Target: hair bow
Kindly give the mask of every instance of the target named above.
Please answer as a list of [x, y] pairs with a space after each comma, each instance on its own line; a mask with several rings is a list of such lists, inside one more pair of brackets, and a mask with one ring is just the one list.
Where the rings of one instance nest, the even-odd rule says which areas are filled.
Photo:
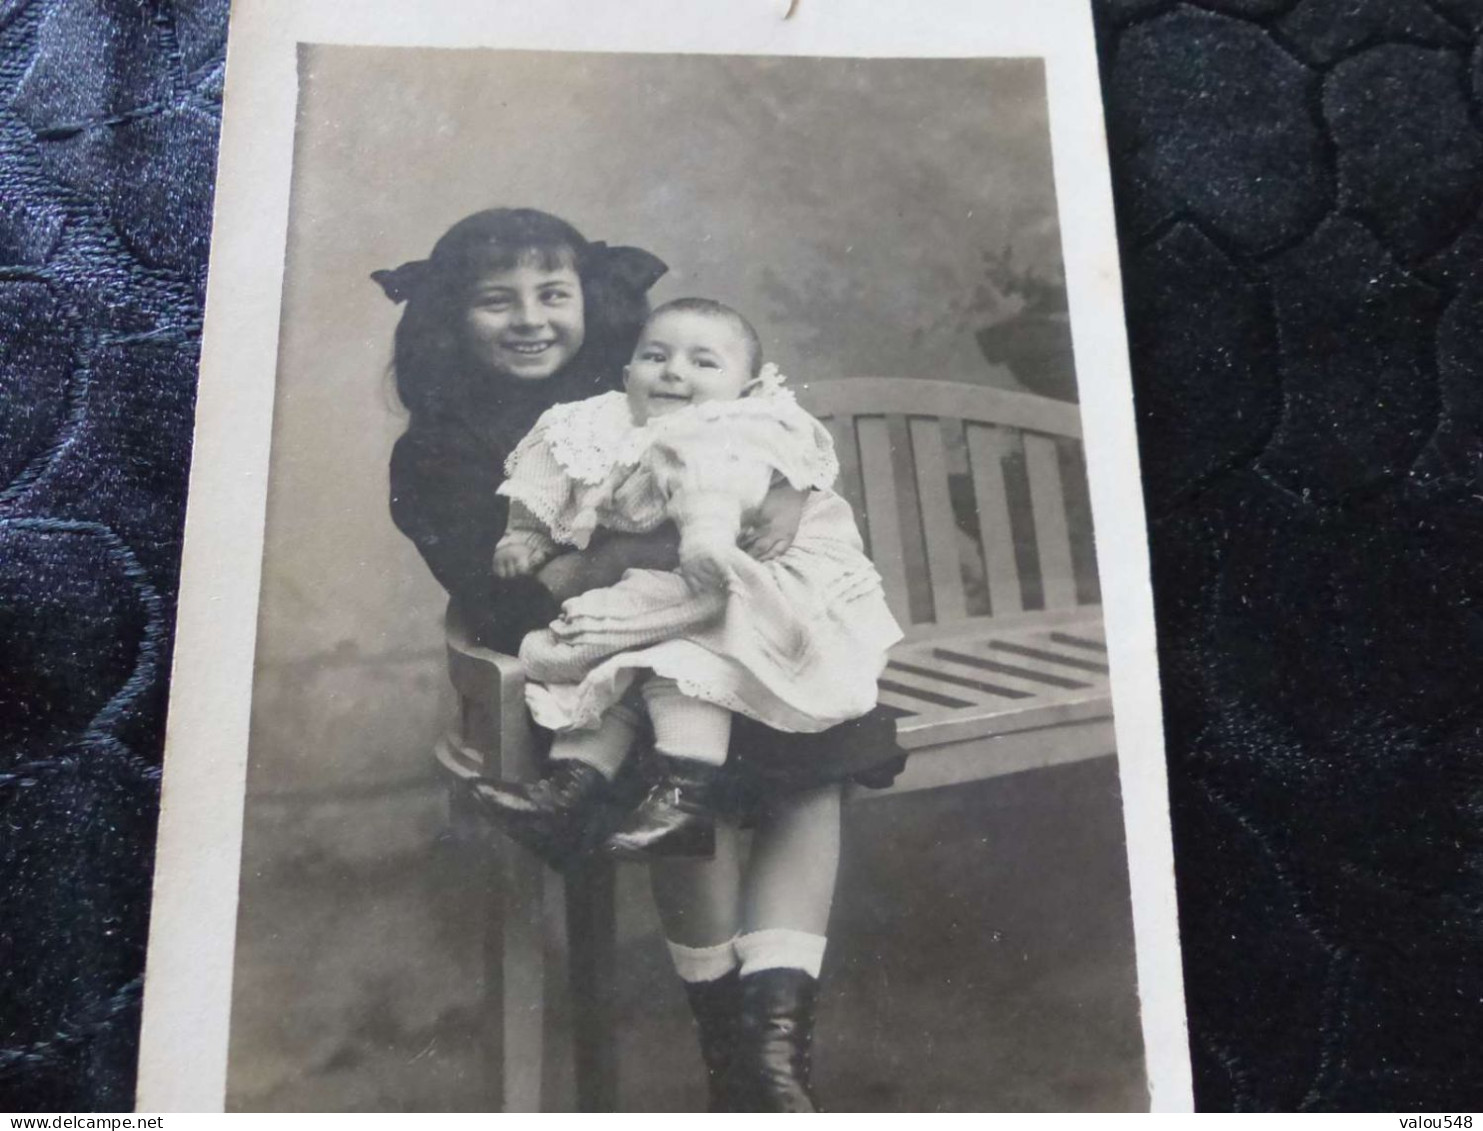
[[429, 260], [424, 259], [407, 262], [393, 269], [377, 270], [370, 275], [371, 279], [381, 286], [388, 299], [399, 304], [411, 298], [426, 279], [430, 266]]
[[651, 253], [637, 247], [623, 246], [612, 247], [603, 241], [591, 241], [584, 256], [590, 265], [637, 292], [641, 294], [648, 291], [668, 270], [667, 264]]

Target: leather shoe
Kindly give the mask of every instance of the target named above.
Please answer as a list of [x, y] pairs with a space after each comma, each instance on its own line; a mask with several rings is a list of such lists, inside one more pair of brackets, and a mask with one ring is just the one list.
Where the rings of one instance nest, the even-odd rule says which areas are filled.
[[[569, 759], [554, 760], [545, 776], [531, 783], [511, 783], [479, 778], [470, 787], [478, 808], [509, 837], [539, 855], [546, 863], [561, 871], [576, 857], [600, 842], [606, 825], [598, 819], [610, 789], [605, 775], [586, 763]], [[600, 832], [593, 826], [604, 826]]]
[[719, 767], [687, 759], [660, 757], [663, 769], [660, 777], [607, 841], [606, 850], [617, 858], [642, 858], [656, 856], [711, 857], [715, 850], [714, 800], [718, 791]]

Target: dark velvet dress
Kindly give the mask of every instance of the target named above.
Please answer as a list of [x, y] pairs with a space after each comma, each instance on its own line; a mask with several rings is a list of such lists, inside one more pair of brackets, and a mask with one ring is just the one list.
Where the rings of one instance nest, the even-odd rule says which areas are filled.
[[[612, 382], [584, 371], [580, 358], [558, 376], [534, 383], [505, 382], [490, 388], [462, 410], [437, 416], [415, 414], [393, 450], [390, 466], [391, 514], [396, 525], [416, 546], [437, 580], [449, 593], [455, 612], [483, 645], [514, 655], [525, 633], [550, 623], [559, 613], [559, 604], [535, 578], [499, 579], [492, 571], [493, 552], [508, 519], [508, 500], [496, 494], [509, 453], [547, 408], [612, 387]], [[906, 761], [896, 742], [894, 716], [879, 707], [870, 714], [818, 734], [786, 734], [737, 715], [728, 767], [739, 804], [762, 803], [768, 795], [850, 780], [877, 787], [889, 785]]]

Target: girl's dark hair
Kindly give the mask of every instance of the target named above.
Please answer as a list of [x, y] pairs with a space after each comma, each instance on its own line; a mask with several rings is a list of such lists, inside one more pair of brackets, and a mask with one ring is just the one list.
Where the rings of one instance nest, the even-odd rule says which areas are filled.
[[582, 282], [586, 331], [582, 349], [556, 378], [562, 388], [546, 390], [550, 403], [588, 396], [616, 385], [648, 312], [647, 290], [667, 269], [663, 262], [643, 250], [587, 241], [572, 225], [538, 209], [504, 208], [480, 211], [454, 224], [437, 242], [429, 258], [372, 275], [392, 300], [407, 304], [396, 330], [393, 359], [396, 390], [401, 402], [414, 416], [464, 412], [482, 390], [488, 392], [489, 378], [467, 355], [462, 323], [474, 285], [488, 273], [532, 262], [545, 269], [573, 266]]

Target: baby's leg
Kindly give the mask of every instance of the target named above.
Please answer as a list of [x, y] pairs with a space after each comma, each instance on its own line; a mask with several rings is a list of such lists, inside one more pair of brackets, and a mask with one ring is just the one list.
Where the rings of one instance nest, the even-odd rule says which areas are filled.
[[621, 702], [606, 710], [597, 729], [558, 732], [549, 753], [552, 762], [572, 761], [581, 762], [597, 770], [611, 782], [616, 777], [630, 754], [640, 723], [636, 710], [626, 702]]
[[731, 712], [715, 704], [685, 695], [674, 680], [652, 675], [644, 684], [642, 692], [655, 735], [655, 748], [661, 755], [720, 767], [726, 761], [731, 729]]
[[715, 811], [724, 785], [720, 772], [726, 757], [732, 723], [729, 710], [682, 694], [673, 680], [651, 675], [641, 690], [654, 728], [660, 773], [648, 793], [608, 841], [608, 850], [621, 857], [661, 855], [711, 857], [716, 841]]
[[521, 644], [520, 657], [530, 678], [549, 683], [577, 683], [605, 659], [620, 652], [631, 651], [685, 635], [713, 623], [725, 613], [726, 592], [692, 592], [678, 574], [647, 570], [630, 570], [618, 584], [582, 594], [563, 603], [563, 616], [548, 628], [529, 633]]
[[[651, 866], [651, 884], [672, 960], [682, 981], [698, 1024], [713, 1110], [734, 1110], [725, 1100], [734, 1036], [737, 959], [733, 945], [740, 904], [739, 830], [729, 822], [714, 820], [714, 853], [707, 859], [655, 859]], [[731, 727], [731, 713], [715, 705], [683, 695], [673, 680], [650, 676], [641, 689], [655, 732], [655, 748], [662, 757], [682, 760], [707, 772], [725, 762]], [[633, 816], [630, 826], [618, 837], [638, 835], [652, 852], [658, 842], [697, 819], [711, 825], [712, 818], [697, 811], [705, 805], [706, 783], [692, 778], [676, 789], [675, 798], [686, 792], [695, 808], [688, 811], [672, 808], [668, 788], [662, 788]]]
[[596, 730], [562, 732], [553, 744], [548, 767], [540, 779], [530, 782], [507, 782], [480, 778], [471, 788], [482, 810], [514, 839], [540, 855], [555, 868], [564, 868], [573, 857], [586, 849], [593, 838], [601, 835], [602, 823], [595, 823], [611, 793], [609, 786], [627, 758], [641, 720], [634, 706], [622, 701], [604, 713]]

